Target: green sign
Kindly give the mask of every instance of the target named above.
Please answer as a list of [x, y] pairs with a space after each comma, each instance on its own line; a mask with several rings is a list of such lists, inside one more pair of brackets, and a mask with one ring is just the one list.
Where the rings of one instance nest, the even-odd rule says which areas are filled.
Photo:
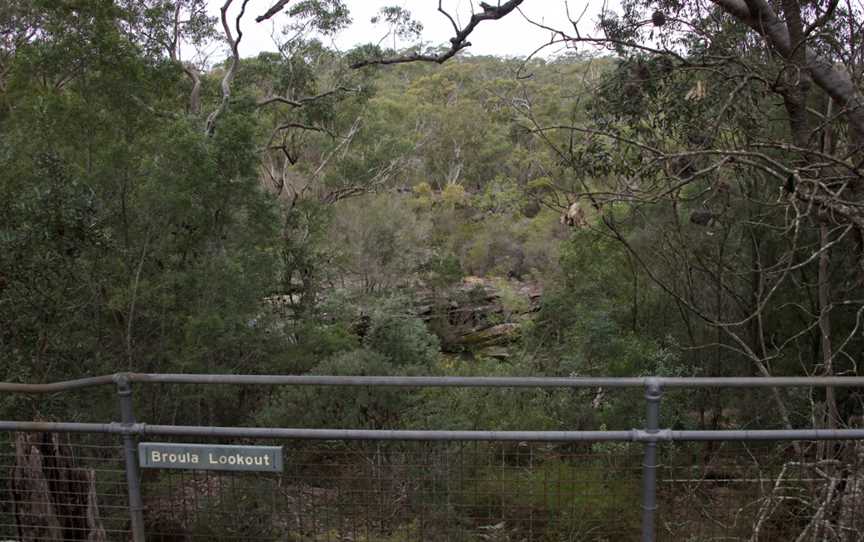
[[140, 467], [145, 468], [203, 470], [238, 471], [283, 472], [282, 446], [248, 446], [226, 445], [158, 443], [139, 443], [138, 449]]

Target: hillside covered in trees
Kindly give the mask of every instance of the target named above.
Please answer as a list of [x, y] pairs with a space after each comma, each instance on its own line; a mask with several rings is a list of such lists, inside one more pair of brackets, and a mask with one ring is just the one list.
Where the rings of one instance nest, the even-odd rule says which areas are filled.
[[[389, 39], [343, 52], [331, 48], [327, 38], [345, 28], [351, 15], [341, 0], [225, 3], [221, 19], [209, 16], [203, 0], [38, 0], [3, 3], [0, 13], [0, 381], [45, 382], [120, 371], [198, 373], [394, 375], [640, 376], [861, 375], [864, 304], [864, 96], [864, 13], [859, 2], [624, 1], [617, 13], [604, 12], [590, 37], [566, 21], [549, 29], [552, 43], [569, 45], [555, 56], [520, 58], [472, 56], [467, 45], [472, 26], [515, 16], [520, 0], [481, 6], [444, 46], [416, 45], [423, 28], [404, 8], [383, 8], [379, 23]], [[640, 426], [640, 403], [602, 390], [472, 394], [457, 391], [320, 394], [311, 389], [183, 392], [146, 389], [136, 397], [149, 423], [262, 424], [285, 427], [563, 429]], [[762, 394], [707, 390], [671, 397], [667, 422], [683, 428], [857, 426], [862, 420], [862, 397], [854, 389]], [[113, 397], [83, 396], [46, 401], [0, 396], [4, 419], [97, 418], [114, 410]], [[283, 27], [274, 52], [245, 56], [242, 18]], [[227, 56], [200, 54], [215, 46]]]

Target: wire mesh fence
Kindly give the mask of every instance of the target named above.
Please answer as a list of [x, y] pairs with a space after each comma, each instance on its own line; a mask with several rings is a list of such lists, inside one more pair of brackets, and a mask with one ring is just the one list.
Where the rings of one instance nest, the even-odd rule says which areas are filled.
[[862, 441], [814, 442], [797, 441], [793, 442], [739, 442], [669, 443], [661, 447], [661, 472], [659, 479], [658, 539], [703, 541], [712, 540], [770, 541], [783, 540], [855, 541], [864, 540], [864, 446]]
[[[639, 537], [641, 446], [629, 443], [590, 444], [457, 442], [278, 442], [284, 446], [285, 473], [265, 474], [169, 470], [145, 471], [143, 476], [148, 540], [299, 540], [322, 541], [495, 540], [506, 541], [633, 540]], [[662, 446], [659, 478], [659, 540], [792, 540], [804, 533], [817, 540], [859, 540], [864, 538], [864, 449], [860, 441], [832, 443], [669, 443]], [[129, 536], [124, 469], [116, 435], [4, 434], [0, 446], [0, 540], [128, 540]]]
[[640, 448], [628, 444], [615, 451], [592, 451], [589, 445], [564, 445], [543, 443], [431, 442], [371, 442], [285, 443], [285, 473], [258, 475], [205, 471], [154, 471], [144, 485], [149, 539], [170, 540], [179, 533], [187, 539], [214, 540], [404, 541], [413, 540], [445, 541], [492, 540], [508, 541], [595, 540], [629, 540], [639, 537]]
[[[846, 542], [864, 539], [864, 429], [663, 430], [658, 413], [664, 383], [681, 390], [689, 386], [864, 385], [862, 379], [601, 379], [605, 384], [624, 388], [644, 385], [645, 415], [642, 430], [508, 431], [459, 430], [406, 431], [147, 425], [135, 421], [130, 382], [233, 383], [242, 386], [263, 377], [251, 376], [122, 374], [47, 385], [0, 384], [8, 392], [40, 393], [116, 384], [121, 423], [0, 422], [0, 542], [50, 540], [126, 541], [233, 540], [392, 542], [402, 541], [533, 542], [658, 540], [812, 540]], [[150, 468], [139, 470], [135, 441], [161, 440], [150, 447], [196, 444], [211, 451], [228, 445], [281, 446], [284, 473]], [[272, 377], [285, 385], [526, 387], [530, 385], [597, 388], [597, 379], [520, 380], [387, 377]], [[639, 399], [622, 405], [629, 411], [637, 411]]]
[[[254, 443], [284, 446], [284, 473], [254, 473], [195, 470], [144, 470], [142, 475], [147, 541], [233, 540], [341, 542], [452, 541], [623, 541], [639, 539], [642, 449], [637, 443], [607, 443], [364, 441], [343, 442], [273, 440]], [[658, 478], [658, 540], [795, 540], [804, 533], [807, 540], [864, 540], [864, 447], [860, 441], [843, 442], [663, 443]], [[0, 540], [130, 540], [122, 452], [116, 435], [3, 434], [0, 449]]]
[[99, 541], [108, 540], [125, 540], [129, 538], [129, 514], [122, 449], [113, 435], [71, 435], [40, 433], [0, 433], [0, 540], [54, 541], [77, 540]]

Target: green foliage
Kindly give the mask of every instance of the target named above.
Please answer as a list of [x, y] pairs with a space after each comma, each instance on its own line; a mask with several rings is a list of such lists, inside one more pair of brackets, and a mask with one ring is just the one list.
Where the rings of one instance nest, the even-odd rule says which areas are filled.
[[360, 345], [360, 339], [352, 330], [349, 325], [343, 322], [329, 323], [318, 320], [304, 320], [289, 329], [293, 339], [285, 349], [284, 363], [274, 369], [274, 373], [304, 373], [314, 368], [316, 364], [339, 354], [357, 349]]
[[463, 186], [455, 183], [448, 183], [442, 191], [441, 196], [442, 202], [447, 205], [456, 206], [464, 205], [466, 202], [466, 194]]
[[394, 366], [401, 367], [413, 366], [431, 368], [439, 356], [439, 346], [437, 338], [427, 329], [424, 322], [409, 312], [399, 300], [388, 300], [378, 306], [371, 314], [369, 328], [364, 340], [364, 346], [385, 356]]
[[441, 250], [436, 250], [425, 263], [421, 269], [423, 273], [422, 277], [425, 283], [434, 289], [440, 289], [455, 285], [463, 278], [463, 270], [459, 258], [451, 252], [447, 252], [445, 248]]
[[380, 195], [360, 198], [338, 205], [329, 235], [337, 261], [344, 274], [361, 285], [366, 293], [385, 291], [409, 283], [410, 276], [419, 269], [430, 255], [426, 246], [430, 225], [425, 217], [416, 215], [407, 201], [400, 197]]
[[549, 275], [556, 267], [555, 258], [559, 249], [559, 236], [563, 233], [555, 213], [544, 212], [527, 219], [519, 210], [510, 208], [509, 212], [491, 215], [482, 222], [459, 230], [452, 235], [454, 243], [461, 256], [464, 269], [471, 275], [511, 276], [521, 279], [537, 279]]
[[342, 0], [303, 0], [299, 2], [291, 3], [287, 10], [292, 21], [291, 28], [307, 30], [311, 28], [323, 35], [331, 35], [348, 26], [351, 21], [348, 9]]
[[[401, 390], [394, 388], [379, 389], [348, 387], [322, 389], [311, 387], [286, 388], [261, 412], [256, 421], [265, 426], [300, 427], [358, 428], [378, 429], [395, 428], [400, 425], [402, 414], [412, 400]], [[366, 349], [358, 349], [344, 352], [320, 363], [313, 368], [310, 374], [353, 376], [384, 376], [411, 373], [411, 367], [393, 365], [385, 355]]]
[[[65, 10], [55, 2], [43, 12], [38, 32], [15, 49], [3, 96], [3, 151], [0, 155], [0, 340], [3, 380], [51, 381], [120, 370], [246, 372], [277, 356], [280, 338], [248, 323], [258, 317], [262, 295], [270, 289], [275, 273], [272, 245], [278, 225], [274, 205], [258, 188], [255, 125], [241, 102], [226, 113], [213, 137], [205, 136], [196, 120], [179, 114], [156, 115], [154, 111], [184, 108], [182, 72], [150, 55], [155, 53], [121, 32], [126, 22], [145, 14], [105, 2], [84, 2], [79, 9]], [[62, 406], [44, 402], [37, 413], [46, 417]], [[139, 18], [128, 24], [157, 24]], [[171, 401], [163, 401], [164, 410], [171, 411]]]
[[505, 318], [509, 318], [511, 315], [522, 314], [530, 312], [530, 299], [515, 290], [508, 281], [501, 279], [494, 280], [494, 282], [504, 314]]
[[[575, 426], [572, 405], [566, 393], [561, 393], [526, 389], [517, 391], [498, 388], [434, 388], [423, 390], [422, 397], [406, 418], [409, 427], [472, 430], [486, 429], [493, 430], [522, 430], [527, 427], [543, 430], [555, 430]], [[464, 360], [457, 357], [443, 358], [436, 372], [449, 376], [528, 376], [532, 371], [527, 365], [495, 361], [490, 359]]]
[[[330, 317], [337, 321], [326, 325], [310, 323], [298, 330], [299, 345], [291, 350], [303, 356], [310, 365], [296, 368], [314, 374], [328, 374], [358, 376], [426, 374], [433, 368], [439, 356], [437, 339], [426, 328], [424, 322], [410, 313], [403, 301], [393, 299], [378, 302], [363, 329], [362, 348], [357, 347], [358, 341], [339, 320], [341, 316], [331, 313]], [[389, 389], [330, 388], [323, 394], [320, 389], [294, 388], [280, 393], [278, 399], [267, 407], [258, 420], [262, 423], [329, 427], [394, 428], [403, 423], [403, 414], [416, 399], [409, 394]], [[341, 310], [345, 315], [345, 322], [351, 321], [342, 302]]]
[[[471, 475], [475, 482], [461, 493], [468, 508], [502, 510], [502, 517], [512, 519], [492, 527], [489, 537], [495, 537], [495, 529], [501, 532], [501, 540], [509, 540], [508, 531], [516, 531], [513, 536], [518, 538], [519, 520], [518, 511], [527, 509], [554, 518], [545, 534], [547, 540], [581, 540], [592, 539], [592, 531], [600, 530], [609, 525], [639, 525], [639, 485], [633, 478], [621, 476], [620, 467], [616, 468], [613, 462], [622, 459], [612, 456], [607, 459], [599, 458], [592, 462], [580, 462], [578, 466], [559, 460], [546, 461], [518, 471], [513, 476], [501, 477], [497, 466], [483, 468]], [[548, 486], [553, 483], [557, 494], [555, 499], [548, 499]], [[584, 491], [584, 487], [603, 487], [603, 492]], [[520, 453], [517, 449], [514, 454], [517, 459]]]
[[370, 20], [371, 24], [384, 24], [389, 27], [388, 33], [393, 35], [394, 39], [413, 39], [419, 38], [423, 28], [423, 24], [413, 19], [410, 12], [406, 9], [400, 6], [385, 6], [380, 9], [377, 15]]
[[320, 268], [331, 257], [325, 243], [332, 218], [331, 210], [315, 201], [302, 201], [295, 204], [287, 216], [283, 228], [282, 245], [280, 249], [280, 293], [287, 295], [293, 310], [301, 318], [313, 315], [317, 303], [321, 280], [326, 276], [326, 270]]

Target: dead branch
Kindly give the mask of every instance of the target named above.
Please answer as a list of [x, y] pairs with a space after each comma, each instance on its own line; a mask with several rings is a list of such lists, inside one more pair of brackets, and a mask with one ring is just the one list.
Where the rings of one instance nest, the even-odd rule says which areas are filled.
[[273, 5], [263, 14], [254, 19], [259, 23], [269, 19], [281, 11], [291, 0], [279, 0]]
[[258, 101], [257, 106], [262, 107], [276, 103], [288, 105], [292, 107], [298, 108], [339, 93], [355, 93], [360, 92], [361, 88], [355, 88], [340, 86], [316, 95], [296, 99], [280, 96], [271, 96]]
[[462, 50], [472, 45], [467, 39], [477, 26], [484, 21], [501, 19], [516, 9], [525, 0], [510, 0], [495, 7], [485, 3], [480, 3], [484, 11], [477, 13], [473, 13], [469, 21], [463, 28], [459, 29], [452, 16], [444, 10], [439, 2], [438, 11], [444, 13], [450, 21], [457, 35], [450, 39], [450, 48], [443, 53], [435, 55], [415, 53], [407, 55], [376, 59], [365, 59], [351, 65], [351, 68], [355, 69], [371, 65], [388, 65], [415, 62], [432, 62], [441, 64], [453, 57]]
[[311, 125], [295, 122], [287, 122], [276, 127], [273, 131], [282, 131], [292, 129], [298, 129], [308, 131], [313, 131], [327, 134], [329, 136], [335, 139], [337, 136], [332, 131], [325, 127], [317, 125]]

